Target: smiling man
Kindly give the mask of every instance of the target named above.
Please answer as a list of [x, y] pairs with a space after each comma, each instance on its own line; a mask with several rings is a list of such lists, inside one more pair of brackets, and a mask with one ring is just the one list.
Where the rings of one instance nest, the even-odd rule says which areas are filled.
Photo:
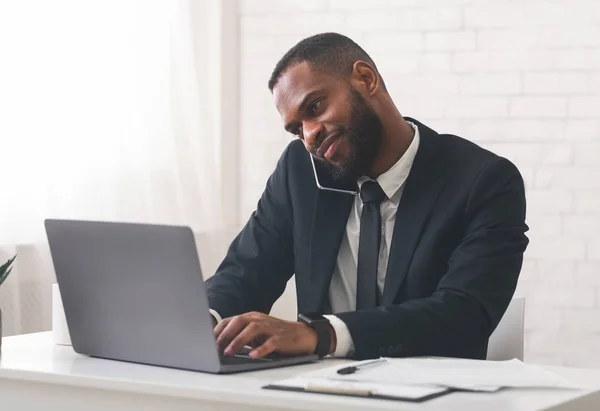
[[[504, 313], [514, 293], [527, 244], [524, 185], [519, 172], [511, 162], [457, 136], [437, 132], [414, 119], [402, 116], [386, 89], [384, 81], [369, 55], [349, 38], [332, 32], [305, 38], [285, 54], [274, 69], [268, 85], [286, 130], [297, 138], [288, 145], [269, 180], [256, 209], [231, 246], [216, 274], [206, 282], [211, 310], [215, 318], [217, 343], [226, 355], [233, 355], [246, 345], [254, 347], [250, 355], [258, 358], [270, 353], [330, 355], [362, 359], [383, 356], [441, 356], [486, 358], [488, 339]], [[299, 321], [285, 321], [267, 315], [294, 273], [297, 291]]]

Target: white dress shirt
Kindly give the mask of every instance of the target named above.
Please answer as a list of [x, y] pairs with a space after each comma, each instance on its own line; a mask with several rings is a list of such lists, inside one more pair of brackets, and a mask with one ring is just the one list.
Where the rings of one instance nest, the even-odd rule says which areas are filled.
[[[356, 196], [355, 201], [347, 222], [345, 234], [342, 239], [330, 285], [329, 294], [329, 301], [333, 313], [356, 311], [357, 268], [360, 226], [360, 221], [363, 207], [360, 196]], [[380, 296], [383, 292], [389, 253], [394, 228], [396, 213], [406, 180], [410, 172], [419, 144], [420, 137], [418, 127], [412, 123], [408, 122], [414, 130], [413, 140], [404, 155], [387, 171], [379, 176], [376, 180], [388, 197], [381, 202], [382, 226], [382, 238], [378, 260], [377, 283]], [[333, 357], [344, 357], [352, 354], [354, 350], [353, 342], [346, 324], [334, 315], [326, 315], [336, 334], [337, 344]], [[365, 181], [371, 180], [367, 177], [359, 177], [358, 181], [359, 189]], [[219, 323], [222, 318], [218, 313], [211, 309], [211, 313]]]
[[[342, 239], [330, 285], [329, 294], [330, 305], [333, 313], [355, 311], [356, 307], [357, 269], [359, 243], [360, 223], [363, 205], [360, 196], [356, 196], [354, 204], [348, 219], [345, 234]], [[383, 292], [390, 248], [391, 245], [397, 210], [406, 180], [410, 172], [419, 144], [419, 131], [417, 126], [409, 122], [414, 131], [413, 140], [404, 155], [387, 171], [379, 176], [376, 180], [388, 197], [381, 202], [382, 239], [379, 253], [377, 273], [377, 282], [378, 290], [381, 296]], [[326, 315], [330, 322], [336, 334], [337, 343], [334, 357], [344, 357], [353, 353], [354, 348], [352, 339], [345, 323], [334, 315]], [[365, 181], [371, 180], [367, 177], [360, 177], [358, 182], [360, 188]]]

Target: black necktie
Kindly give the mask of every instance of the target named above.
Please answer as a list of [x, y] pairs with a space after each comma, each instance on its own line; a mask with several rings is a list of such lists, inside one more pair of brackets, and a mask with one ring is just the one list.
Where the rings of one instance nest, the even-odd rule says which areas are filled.
[[356, 309], [361, 310], [373, 308], [377, 306], [378, 295], [377, 284], [377, 276], [378, 260], [381, 238], [381, 228], [382, 224], [381, 219], [380, 204], [386, 197], [385, 193], [376, 181], [365, 181], [361, 187], [360, 194], [363, 206], [360, 223], [359, 248], [358, 254], [357, 281]]

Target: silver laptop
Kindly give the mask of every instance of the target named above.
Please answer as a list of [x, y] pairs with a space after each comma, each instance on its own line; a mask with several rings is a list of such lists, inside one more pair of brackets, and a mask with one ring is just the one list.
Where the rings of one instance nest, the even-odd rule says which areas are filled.
[[245, 351], [233, 357], [220, 356], [216, 345], [213, 327], [193, 233], [188, 227], [47, 219], [45, 226], [57, 280], [60, 289], [73, 348], [78, 353], [101, 358], [214, 373], [227, 373], [277, 367], [308, 362], [317, 360], [317, 356], [284, 356], [275, 354], [262, 359], [251, 359]]

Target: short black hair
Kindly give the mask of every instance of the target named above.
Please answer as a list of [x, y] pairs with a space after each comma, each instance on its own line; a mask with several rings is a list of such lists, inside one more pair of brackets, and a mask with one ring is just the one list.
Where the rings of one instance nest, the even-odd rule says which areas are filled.
[[[330, 72], [346, 75], [350, 74], [356, 61], [364, 61], [370, 64], [377, 72], [377, 67], [369, 55], [359, 45], [349, 38], [341, 34], [329, 32], [331, 33], [323, 33], [311, 36], [302, 40], [289, 50], [277, 63], [269, 80], [268, 87], [271, 92], [282, 74], [285, 70], [294, 64], [307, 61], [311, 68], [324, 69]], [[382, 85], [385, 90], [385, 85], [382, 79]]]

